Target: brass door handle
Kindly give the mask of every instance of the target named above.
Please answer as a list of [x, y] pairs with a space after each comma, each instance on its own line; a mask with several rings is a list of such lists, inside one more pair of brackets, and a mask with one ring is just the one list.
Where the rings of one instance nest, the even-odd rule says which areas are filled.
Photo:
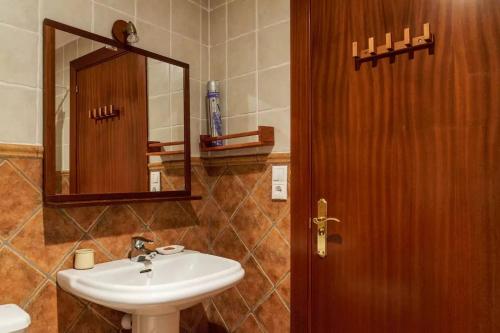
[[326, 244], [327, 240], [327, 228], [328, 222], [332, 221], [340, 223], [341, 222], [338, 218], [327, 217], [327, 202], [323, 197], [318, 201], [317, 206], [318, 216], [311, 220], [317, 225], [317, 254], [322, 258], [326, 257], [327, 253], [327, 248]]

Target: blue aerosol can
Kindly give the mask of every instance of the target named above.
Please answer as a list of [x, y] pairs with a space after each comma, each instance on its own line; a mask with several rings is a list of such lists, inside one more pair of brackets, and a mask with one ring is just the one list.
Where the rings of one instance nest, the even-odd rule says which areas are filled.
[[[207, 126], [208, 134], [213, 137], [219, 136], [223, 135], [222, 124], [222, 116], [221, 111], [220, 100], [219, 81], [208, 81], [207, 86]], [[211, 146], [223, 146], [223, 140], [217, 140], [210, 143]]]

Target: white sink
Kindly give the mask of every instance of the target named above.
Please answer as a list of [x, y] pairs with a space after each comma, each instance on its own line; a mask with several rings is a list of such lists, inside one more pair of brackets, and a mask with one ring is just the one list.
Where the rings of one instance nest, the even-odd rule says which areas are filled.
[[145, 268], [144, 264], [126, 259], [100, 264], [89, 270], [80, 270], [70, 269], [57, 272], [57, 283], [66, 291], [85, 299], [117, 310], [132, 314], [132, 333], [179, 333], [179, 314], [181, 310], [197, 304], [203, 300], [235, 285], [244, 275], [244, 271], [239, 262], [224, 258], [192, 251], [186, 251], [173, 255], [158, 255], [152, 259], [152, 272], [146, 273], [139, 273]]

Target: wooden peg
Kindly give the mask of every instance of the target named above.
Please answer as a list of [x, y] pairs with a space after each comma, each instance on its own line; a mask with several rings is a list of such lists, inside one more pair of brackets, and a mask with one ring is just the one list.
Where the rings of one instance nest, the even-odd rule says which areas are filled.
[[89, 120], [90, 119], [92, 119], [92, 112], [89, 108], [88, 113]]
[[388, 51], [392, 51], [394, 49], [393, 40], [392, 42], [392, 37], [391, 33], [386, 33], [385, 38], [385, 44], [386, 48]]
[[104, 116], [107, 116], [108, 114], [107, 110], [107, 106], [104, 106]]
[[353, 42], [352, 45], [352, 57], [355, 58], [359, 58], [358, 45], [358, 43], [357, 42]]
[[110, 108], [110, 115], [112, 115], [113, 117], [114, 113], [113, 106], [111, 103]]
[[374, 37], [370, 37], [368, 40], [368, 52], [373, 55], [377, 54], [376, 53], [375, 46]]
[[432, 39], [430, 31], [430, 23], [425, 23], [423, 26], [423, 37], [426, 42], [428, 42], [432, 41]]
[[97, 117], [97, 111], [94, 107], [93, 112], [93, 118], [96, 119]]
[[98, 114], [99, 118], [102, 117], [102, 109], [100, 106], [98, 109]]
[[404, 38], [403, 42], [405, 46], [409, 47], [413, 45], [412, 44], [410, 32], [410, 28], [405, 28], [404, 31]]

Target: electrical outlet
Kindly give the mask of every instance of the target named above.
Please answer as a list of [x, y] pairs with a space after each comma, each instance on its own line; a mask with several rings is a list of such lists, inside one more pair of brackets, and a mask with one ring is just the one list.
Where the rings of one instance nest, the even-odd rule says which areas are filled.
[[283, 165], [277, 166], [272, 166], [272, 200], [287, 200], [287, 188], [288, 182], [287, 184], [288, 167]]

